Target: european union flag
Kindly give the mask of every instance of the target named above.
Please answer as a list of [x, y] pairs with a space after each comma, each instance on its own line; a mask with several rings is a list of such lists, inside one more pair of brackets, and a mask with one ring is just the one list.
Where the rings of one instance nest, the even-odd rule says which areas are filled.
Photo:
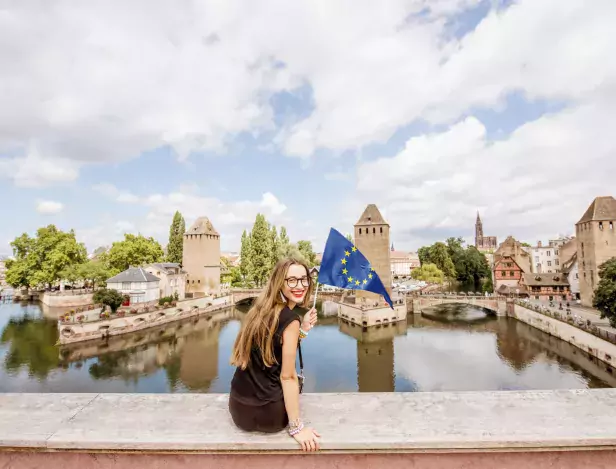
[[384, 285], [364, 255], [349, 240], [336, 230], [331, 228], [324, 251], [318, 277], [318, 283], [349, 289], [369, 291], [383, 296], [393, 310], [392, 301]]

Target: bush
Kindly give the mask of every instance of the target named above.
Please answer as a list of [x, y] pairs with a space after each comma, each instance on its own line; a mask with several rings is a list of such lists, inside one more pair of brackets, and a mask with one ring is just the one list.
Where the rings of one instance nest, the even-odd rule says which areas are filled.
[[170, 296], [166, 296], [168, 297], [161, 297], [159, 300], [158, 304], [161, 305], [170, 304], [173, 300], [174, 302], [174, 297]]

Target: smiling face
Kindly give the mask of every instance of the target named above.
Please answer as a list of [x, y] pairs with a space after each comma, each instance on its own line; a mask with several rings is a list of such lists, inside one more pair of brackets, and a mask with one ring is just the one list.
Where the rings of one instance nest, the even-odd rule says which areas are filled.
[[291, 264], [288, 269], [282, 287], [282, 291], [289, 303], [297, 304], [302, 302], [308, 291], [310, 284], [310, 277], [305, 267], [299, 264]]

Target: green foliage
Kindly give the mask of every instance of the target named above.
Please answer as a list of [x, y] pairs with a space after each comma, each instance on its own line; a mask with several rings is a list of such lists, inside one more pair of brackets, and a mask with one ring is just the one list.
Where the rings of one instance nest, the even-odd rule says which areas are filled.
[[161, 297], [158, 302], [158, 304], [162, 306], [163, 305], [166, 303], [170, 304], [174, 301], [177, 301], [175, 297], [176, 296], [169, 296], [165, 297]]
[[484, 254], [480, 252], [473, 246], [464, 247], [465, 241], [460, 237], [451, 237], [446, 240], [446, 243], [439, 242], [435, 243], [431, 246], [424, 246], [417, 251], [422, 265], [429, 263], [435, 264], [444, 274], [448, 278], [456, 279], [463, 283], [473, 283], [478, 286], [482, 279], [491, 277], [491, 273], [488, 262]]
[[58, 351], [54, 345], [57, 340], [58, 333], [57, 322], [42, 318], [37, 318], [26, 315], [18, 319], [11, 317], [0, 336], [0, 343], [7, 348], [4, 358], [4, 367], [8, 373], [18, 373], [22, 367], [27, 368], [28, 374], [39, 379], [45, 379], [51, 371], [59, 367], [59, 358]]
[[491, 274], [487, 276], [485, 281], [482, 286], [482, 291], [485, 292], [489, 293], [493, 293], [494, 289], [493, 283]]
[[91, 282], [93, 289], [98, 285], [106, 285], [106, 280], [112, 276], [108, 268], [100, 261], [95, 261], [93, 260], [80, 265], [77, 268], [77, 274], [79, 279]]
[[252, 278], [258, 287], [263, 286], [271, 271], [271, 266], [272, 246], [270, 229], [264, 215], [258, 213], [250, 236], [251, 256]]
[[84, 244], [77, 242], [74, 231], [66, 232], [59, 230], [53, 225], [38, 229], [35, 237], [31, 238], [25, 233], [15, 239], [11, 244], [15, 259], [7, 263], [6, 281], [13, 287], [24, 287], [49, 286], [63, 278], [61, 273], [72, 266], [85, 262], [87, 258], [87, 252]]
[[114, 242], [111, 248], [99, 257], [110, 271], [110, 275], [114, 275], [127, 269], [131, 266], [140, 266], [162, 261], [164, 256], [161, 245], [152, 237], [147, 238], [141, 235], [125, 234], [124, 241]]
[[440, 284], [443, 283], [444, 278], [444, 274], [435, 264], [431, 263], [426, 263], [411, 272], [411, 276], [413, 279], [420, 280], [430, 283]]
[[240, 274], [244, 282], [246, 282], [252, 279], [252, 265], [251, 261], [252, 257], [251, 246], [251, 239], [249, 233], [248, 235], [245, 229], [242, 234], [241, 241], [240, 264]]
[[169, 234], [169, 241], [167, 247], [167, 262], [182, 263], [183, 253], [183, 236], [186, 230], [184, 218], [179, 211], [176, 211], [174, 215]]
[[104, 288], [96, 291], [93, 296], [93, 302], [97, 304], [103, 304], [103, 310], [104, 312], [105, 306], [109, 306], [113, 314], [117, 311], [124, 301], [124, 297], [121, 293], [114, 289], [108, 289]]
[[347, 234], [346, 237], [346, 239], [352, 243], [353, 243], [353, 238], [351, 234]]
[[593, 301], [593, 306], [599, 310], [602, 318], [608, 318], [611, 326], [616, 328], [616, 258], [612, 258], [604, 263], [599, 268], [599, 274], [600, 280], [595, 291]]
[[303, 258], [308, 263], [309, 267], [313, 267], [317, 264], [317, 260], [316, 255], [313, 250], [312, 245], [310, 241], [301, 240], [297, 242], [297, 247]]

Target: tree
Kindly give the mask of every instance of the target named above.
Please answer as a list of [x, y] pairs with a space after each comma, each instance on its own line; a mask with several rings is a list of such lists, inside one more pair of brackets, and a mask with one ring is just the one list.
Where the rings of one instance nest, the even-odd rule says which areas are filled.
[[280, 241], [278, 237], [276, 226], [272, 226], [271, 233], [271, 249], [270, 266], [271, 270], [281, 258], [280, 253], [281, 255], [280, 246]]
[[444, 278], [444, 274], [435, 264], [427, 263], [416, 269], [411, 272], [411, 277], [414, 279], [424, 281], [428, 283], [439, 284], [443, 282]]
[[311, 242], [304, 240], [300, 240], [297, 244], [298, 249], [307, 263], [309, 267], [313, 267], [317, 264], [317, 260], [316, 255], [313, 250]]
[[85, 262], [87, 258], [87, 252], [84, 244], [77, 242], [74, 231], [64, 232], [51, 225], [38, 229], [35, 237], [31, 238], [25, 233], [15, 239], [11, 244], [15, 259], [7, 263], [6, 280], [14, 287], [32, 287], [42, 285], [50, 286], [62, 278], [61, 273], [70, 267]]
[[186, 230], [184, 218], [179, 211], [176, 211], [174, 215], [169, 234], [169, 241], [167, 247], [167, 258], [168, 262], [177, 263], [182, 263], [183, 251], [183, 238]]
[[494, 289], [493, 284], [492, 277], [493, 276], [489, 275], [483, 284], [482, 289], [483, 292], [492, 293], [493, 293]]
[[602, 318], [608, 318], [609, 322], [612, 327], [616, 327], [616, 258], [612, 258], [604, 263], [599, 267], [599, 274], [600, 280], [595, 291], [593, 301], [593, 306], [599, 310]]
[[252, 277], [258, 287], [261, 287], [265, 282], [271, 271], [270, 261], [271, 257], [271, 234], [265, 216], [261, 214], [257, 214], [255, 222], [250, 236]]
[[251, 248], [250, 237], [247, 233], [245, 229], [242, 234], [241, 241], [240, 264], [239, 268], [243, 281], [246, 282], [252, 279]]
[[124, 297], [121, 293], [114, 289], [109, 289], [103, 288], [96, 291], [93, 296], [93, 302], [97, 304], [103, 304], [102, 313], [107, 305], [109, 307], [114, 315], [124, 301]]
[[451, 279], [456, 278], [456, 274], [455, 267], [448, 252], [447, 247], [444, 243], [440, 242], [435, 242], [429, 249], [429, 262], [435, 264], [443, 273], [446, 277]]
[[110, 271], [110, 275], [114, 275], [127, 269], [131, 266], [140, 266], [162, 261], [164, 256], [163, 250], [160, 244], [152, 237], [147, 238], [141, 235], [125, 234], [125, 239], [122, 241], [114, 242], [109, 251], [101, 255], [101, 260]]
[[430, 248], [429, 246], [426, 246], [419, 248], [417, 252], [420, 262], [421, 266], [422, 265], [426, 263], [430, 263], [429, 258], [429, 254]]
[[346, 239], [352, 243], [353, 243], [353, 238], [351, 234], [347, 234], [346, 237]]
[[111, 277], [110, 271], [101, 261], [92, 260], [84, 264], [79, 265], [77, 270], [78, 278], [85, 281], [90, 281], [92, 284], [92, 288], [94, 288], [98, 285], [102, 284], [105, 285], [107, 279]]

